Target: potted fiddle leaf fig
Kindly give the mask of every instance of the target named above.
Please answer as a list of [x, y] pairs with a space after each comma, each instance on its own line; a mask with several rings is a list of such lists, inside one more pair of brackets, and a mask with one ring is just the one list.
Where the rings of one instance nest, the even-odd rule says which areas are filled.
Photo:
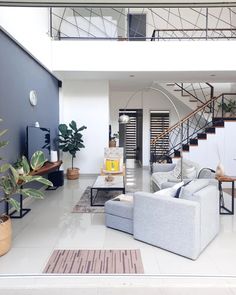
[[79, 177], [79, 168], [74, 167], [74, 160], [76, 157], [76, 153], [81, 150], [79, 149], [85, 148], [82, 137], [83, 136], [81, 132], [82, 131], [87, 128], [86, 126], [82, 126], [78, 129], [76, 122], [72, 120], [68, 127], [66, 124], [60, 124], [58, 128], [59, 130], [59, 149], [63, 151], [64, 152], [68, 152], [71, 156], [71, 161], [72, 167], [67, 169], [67, 178], [71, 180], [80, 178]]
[[[29, 162], [23, 155], [21, 159], [21, 163], [23, 170], [20, 174], [10, 163], [5, 163], [0, 166], [0, 203], [5, 202], [9, 203], [10, 206], [17, 211], [21, 210], [19, 202], [14, 198], [20, 194], [24, 197], [31, 197], [41, 199], [44, 197], [44, 192], [40, 189], [24, 187], [24, 184], [33, 182], [37, 182], [49, 186], [54, 185], [49, 181], [41, 176], [35, 175], [31, 175], [32, 171], [36, 171], [42, 167], [46, 160], [44, 155], [42, 151], [36, 151]], [[4, 255], [9, 251], [11, 247], [12, 233], [11, 220], [9, 216], [2, 214], [0, 217], [0, 256]], [[9, 143], [6, 141], [0, 141], [0, 148], [4, 147]], [[3, 136], [7, 130], [0, 131], [0, 136]], [[4, 160], [1, 157], [0, 160]]]

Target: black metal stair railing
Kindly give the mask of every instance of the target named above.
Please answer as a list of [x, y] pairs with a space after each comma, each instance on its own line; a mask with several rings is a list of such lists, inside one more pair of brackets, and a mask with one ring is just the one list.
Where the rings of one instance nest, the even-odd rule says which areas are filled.
[[[166, 130], [152, 141], [151, 148], [151, 164], [154, 162], [161, 162], [165, 159], [171, 157], [180, 157], [182, 150], [188, 151], [191, 145], [196, 145], [198, 139], [207, 139], [207, 133], [213, 133], [215, 127], [221, 127], [225, 120], [229, 119], [236, 118], [236, 93], [224, 93], [216, 97], [211, 99], [198, 108], [179, 122], [174, 125]], [[167, 152], [166, 148], [166, 138], [170, 139], [169, 140], [169, 147]], [[161, 152], [162, 145], [165, 145], [165, 149]], [[207, 111], [211, 108], [211, 112]], [[159, 151], [157, 154], [157, 150]]]
[[214, 88], [211, 84], [206, 82], [207, 83], [175, 83], [176, 87], [177, 86], [176, 90], [180, 90], [183, 97], [187, 97], [191, 100], [189, 101], [197, 101], [199, 105], [197, 106], [199, 106], [205, 103], [214, 97]]

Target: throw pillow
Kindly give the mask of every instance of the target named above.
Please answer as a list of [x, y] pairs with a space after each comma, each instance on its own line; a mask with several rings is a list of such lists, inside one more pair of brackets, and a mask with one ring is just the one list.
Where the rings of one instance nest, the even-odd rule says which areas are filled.
[[192, 180], [187, 186], [182, 188], [179, 198], [181, 198], [191, 200], [193, 194], [200, 190], [209, 185], [209, 180], [205, 179], [195, 179], [197, 180]]
[[131, 195], [121, 194], [112, 199], [114, 201], [122, 201], [129, 202], [133, 202], [133, 196]]
[[169, 188], [163, 189], [154, 193], [157, 196], [171, 197], [175, 197], [176, 193], [180, 186], [181, 187], [182, 187], [184, 183], [185, 182], [180, 182], [178, 183], [173, 186]]
[[181, 192], [183, 188], [184, 187], [188, 185], [191, 181], [191, 180], [187, 182], [177, 189], [175, 196], [175, 198], [179, 198], [181, 194]]
[[196, 178], [196, 169], [193, 165], [192, 167], [185, 167], [183, 170], [183, 178], [189, 179], [193, 179]]

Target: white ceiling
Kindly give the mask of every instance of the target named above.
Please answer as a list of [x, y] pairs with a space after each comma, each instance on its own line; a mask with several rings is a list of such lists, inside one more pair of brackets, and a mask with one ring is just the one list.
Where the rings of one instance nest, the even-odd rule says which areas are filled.
[[154, 81], [158, 83], [183, 82], [192, 82], [190, 83], [199, 82], [222, 83], [236, 83], [236, 71], [218, 72], [156, 72], [100, 72], [58, 71], [53, 72], [59, 79], [64, 80], [109, 80], [110, 86], [111, 91], [131, 91], [138, 88], [136, 87], [142, 88], [149, 85]]

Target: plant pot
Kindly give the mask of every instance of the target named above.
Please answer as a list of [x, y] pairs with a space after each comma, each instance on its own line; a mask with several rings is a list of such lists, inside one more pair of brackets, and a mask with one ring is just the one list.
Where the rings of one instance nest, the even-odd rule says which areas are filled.
[[12, 229], [11, 220], [9, 216], [5, 215], [1, 217], [0, 218], [0, 256], [4, 255], [5, 254], [9, 251], [11, 247], [12, 235]]
[[224, 115], [225, 118], [227, 118], [231, 117], [231, 112], [225, 112]]
[[116, 140], [110, 140], [109, 143], [109, 147], [116, 147]]
[[79, 168], [68, 168], [67, 171], [67, 179], [72, 180], [78, 179], [79, 177]]

